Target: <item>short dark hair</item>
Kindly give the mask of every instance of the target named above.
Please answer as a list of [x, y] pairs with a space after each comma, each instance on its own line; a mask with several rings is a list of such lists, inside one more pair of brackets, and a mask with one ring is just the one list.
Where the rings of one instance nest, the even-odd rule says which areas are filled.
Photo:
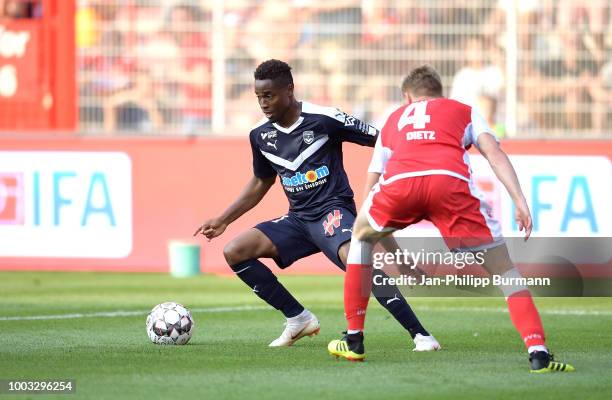
[[443, 95], [443, 88], [440, 76], [434, 68], [428, 65], [422, 65], [412, 70], [403, 80], [401, 88], [403, 93], [409, 92], [416, 95], [439, 96]]
[[293, 84], [293, 78], [291, 72], [291, 67], [286, 63], [282, 61], [274, 59], [270, 59], [261, 63], [256, 69], [254, 73], [254, 78], [257, 80], [265, 80], [269, 79], [283, 86]]

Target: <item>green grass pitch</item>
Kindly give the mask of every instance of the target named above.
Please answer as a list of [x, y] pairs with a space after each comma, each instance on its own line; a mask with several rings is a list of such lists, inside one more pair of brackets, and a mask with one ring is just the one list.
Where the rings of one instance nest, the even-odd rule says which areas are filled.
[[[529, 373], [526, 353], [505, 312], [503, 298], [417, 298], [409, 300], [424, 323], [443, 345], [443, 351], [434, 353], [413, 353], [410, 338], [390, 316], [372, 299], [368, 313], [366, 347], [368, 359], [364, 364], [338, 361], [328, 355], [326, 349], [328, 341], [338, 337], [344, 326], [342, 310], [342, 277], [281, 277], [287, 287], [320, 318], [322, 328], [319, 337], [303, 339], [290, 348], [268, 348], [267, 344], [281, 333], [284, 320], [279, 312], [270, 309], [236, 278], [207, 276], [176, 280], [161, 274], [121, 274], [38, 272], [1, 272], [0, 280], [0, 379], [26, 378], [30, 379], [73, 378], [77, 380], [77, 394], [68, 396], [4, 395], [0, 398], [164, 399], [406, 399], [571, 399], [608, 398], [612, 390], [612, 298], [537, 298], [549, 339], [548, 343], [559, 360], [571, 362], [577, 369], [576, 373], [538, 375]], [[197, 327], [189, 345], [163, 347], [150, 344], [145, 332], [145, 315], [154, 305], [167, 300], [181, 302], [193, 311]], [[59, 316], [53, 319], [28, 319], [24, 316]]]

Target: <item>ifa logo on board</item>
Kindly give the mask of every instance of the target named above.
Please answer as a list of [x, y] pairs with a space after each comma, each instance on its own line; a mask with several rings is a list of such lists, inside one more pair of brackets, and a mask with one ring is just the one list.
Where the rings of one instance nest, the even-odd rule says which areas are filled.
[[132, 248], [132, 175], [131, 160], [128, 154], [117, 152], [17, 151], [0, 151], [0, 256], [19, 257], [66, 257], [121, 258], [128, 256]]
[[25, 202], [24, 195], [24, 175], [20, 172], [0, 172], [0, 225], [23, 225], [25, 220], [24, 215]]

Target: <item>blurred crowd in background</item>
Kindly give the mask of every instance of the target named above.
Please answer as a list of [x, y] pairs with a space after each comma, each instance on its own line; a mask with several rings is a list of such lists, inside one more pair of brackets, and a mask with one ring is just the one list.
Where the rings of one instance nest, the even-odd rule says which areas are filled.
[[0, 0], [0, 18], [24, 19], [27, 18], [36, 18], [40, 17], [42, 10], [42, 5], [40, 0]]
[[[441, 74], [447, 95], [478, 108], [500, 135], [510, 134], [519, 137], [599, 137], [612, 135], [612, 6], [609, 0], [576, 1], [572, 0], [453, 0], [224, 0], [178, 1], [166, 0], [79, 0], [77, 16], [78, 76], [81, 132], [96, 134], [139, 133], [143, 134], [246, 135], [261, 116], [252, 87], [252, 72], [259, 62], [276, 57], [293, 66], [297, 98], [334, 106], [380, 126], [387, 114], [402, 101], [400, 83], [410, 68], [423, 63], [432, 64]], [[517, 95], [512, 107], [506, 105], [508, 89]], [[516, 67], [515, 79], [507, 79], [508, 64]], [[4, 13], [14, 0], [0, 0]], [[27, 2], [35, 14], [36, 2]], [[516, 127], [515, 132], [507, 132], [508, 125]]]

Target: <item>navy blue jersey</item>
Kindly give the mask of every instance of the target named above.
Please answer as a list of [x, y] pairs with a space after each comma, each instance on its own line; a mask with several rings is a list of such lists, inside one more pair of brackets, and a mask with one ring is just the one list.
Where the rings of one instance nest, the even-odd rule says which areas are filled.
[[302, 101], [302, 109], [300, 117], [291, 127], [285, 128], [264, 118], [250, 133], [250, 139], [253, 155], [253, 165], [254, 175], [260, 178], [267, 178], [278, 175], [290, 204], [290, 211], [303, 219], [310, 220], [316, 219], [322, 211], [334, 206], [355, 210], [353, 196], [343, 164], [342, 143], [346, 141], [373, 147], [377, 138], [378, 130], [361, 121], [334, 108], [319, 106]]

